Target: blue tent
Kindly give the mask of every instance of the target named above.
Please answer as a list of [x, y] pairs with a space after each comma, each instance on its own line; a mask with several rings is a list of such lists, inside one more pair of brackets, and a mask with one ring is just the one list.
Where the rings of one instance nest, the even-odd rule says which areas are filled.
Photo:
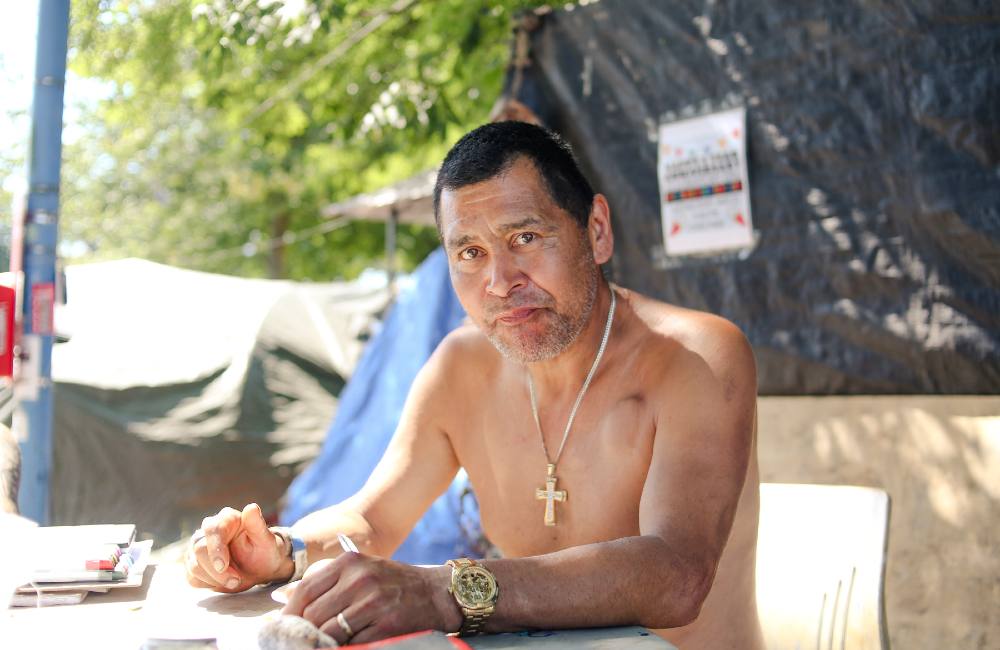
[[[402, 287], [395, 303], [378, 334], [371, 340], [350, 381], [341, 393], [338, 409], [319, 456], [289, 487], [287, 506], [280, 519], [287, 525], [314, 511], [344, 500], [361, 488], [383, 454], [395, 430], [412, 381], [444, 336], [463, 321], [465, 314], [450, 284], [444, 250], [439, 248], [429, 256]], [[397, 560], [413, 563], [442, 563], [450, 558], [477, 555], [475, 544], [479, 536], [478, 513], [474, 498], [469, 494], [467, 477], [462, 470], [444, 495], [437, 499], [394, 555]]]

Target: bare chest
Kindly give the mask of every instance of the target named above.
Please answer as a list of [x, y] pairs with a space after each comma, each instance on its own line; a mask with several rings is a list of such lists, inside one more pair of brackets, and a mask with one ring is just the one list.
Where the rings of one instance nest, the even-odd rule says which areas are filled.
[[[516, 390], [511, 394], [482, 395], [475, 406], [476, 417], [469, 419], [469, 426], [454, 442], [459, 461], [466, 468], [478, 500], [484, 533], [507, 556], [514, 557], [551, 552], [562, 548], [638, 534], [639, 504], [652, 452], [654, 420], [650, 406], [641, 394], [622, 391], [588, 394], [575, 419], [552, 478], [548, 478], [546, 453], [526, 395]], [[566, 419], [558, 409], [541, 410], [549, 461], [555, 459], [564, 432]], [[547, 508], [556, 525], [545, 525]]]

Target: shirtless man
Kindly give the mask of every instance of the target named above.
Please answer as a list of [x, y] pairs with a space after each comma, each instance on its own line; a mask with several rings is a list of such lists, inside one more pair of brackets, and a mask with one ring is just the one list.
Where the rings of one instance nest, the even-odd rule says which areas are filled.
[[[649, 626], [682, 649], [763, 647], [755, 600], [755, 552], [758, 517], [758, 480], [755, 437], [756, 380], [753, 354], [741, 331], [722, 318], [662, 303], [605, 282], [598, 266], [610, 260], [614, 245], [606, 197], [594, 193], [563, 142], [542, 128], [516, 121], [481, 126], [459, 141], [444, 160], [435, 189], [435, 214], [448, 257], [452, 283], [473, 324], [457, 329], [444, 340], [415, 379], [393, 441], [363, 489], [345, 502], [307, 516], [288, 531], [267, 529], [256, 504], [207, 518], [187, 553], [188, 579], [193, 585], [230, 593], [295, 574], [295, 558], [307, 556], [310, 567], [283, 611], [309, 619], [339, 641], [363, 642], [421, 629], [485, 631], [627, 625]], [[504, 558], [478, 562], [485, 572], [467, 566], [418, 567], [387, 560], [425, 510], [448, 486], [459, 467], [465, 467], [478, 499], [484, 531]], [[338, 532], [355, 540], [361, 553], [342, 552]], [[454, 576], [464, 605], [449, 591]]]

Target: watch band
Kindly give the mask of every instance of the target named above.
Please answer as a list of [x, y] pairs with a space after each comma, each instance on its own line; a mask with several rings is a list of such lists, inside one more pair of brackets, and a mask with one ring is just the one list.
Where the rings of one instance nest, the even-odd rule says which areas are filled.
[[459, 631], [459, 636], [475, 636], [481, 634], [485, 625], [486, 621], [492, 613], [492, 607], [489, 611], [483, 610], [469, 610], [463, 608], [464, 619]]
[[[467, 607], [459, 600], [458, 595], [453, 592], [463, 616], [463, 621], [458, 632], [459, 636], [471, 636], [482, 634], [487, 620], [493, 613], [495, 609], [495, 602], [474, 608]], [[461, 558], [447, 561], [447, 565], [451, 567], [454, 574], [464, 568], [476, 566], [493, 576], [487, 569], [475, 561], [468, 558]]]
[[301, 579], [308, 565], [306, 542], [302, 538], [295, 535], [290, 527], [285, 527], [275, 526], [268, 530], [282, 538], [286, 546], [289, 550], [289, 557], [293, 563], [293, 573], [287, 582], [289, 582]]

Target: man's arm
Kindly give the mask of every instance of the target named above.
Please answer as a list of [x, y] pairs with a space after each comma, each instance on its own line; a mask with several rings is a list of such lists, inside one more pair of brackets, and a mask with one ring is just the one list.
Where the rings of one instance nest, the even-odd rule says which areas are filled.
[[[682, 626], [696, 619], [708, 594], [735, 515], [752, 447], [756, 389], [754, 361], [747, 341], [735, 327], [720, 319], [708, 318], [699, 340], [670, 360], [673, 370], [661, 387], [652, 459], [640, 503], [640, 536], [574, 547], [536, 557], [482, 561], [496, 576], [501, 591], [494, 614], [487, 620], [486, 631], [495, 632], [534, 628], [565, 628], [637, 624], [655, 628]], [[350, 552], [311, 569], [282, 612], [303, 616], [340, 641], [364, 642], [423, 629], [459, 630], [463, 617], [448, 591], [449, 567], [414, 567]], [[350, 622], [353, 635], [348, 636], [338, 620], [338, 614]]]
[[[390, 556], [436, 497], [443, 493], [456, 473], [458, 465], [449, 441], [437, 423], [440, 404], [447, 404], [444, 381], [447, 347], [446, 343], [440, 346], [417, 375], [406, 401], [397, 430], [385, 453], [365, 485], [357, 494], [341, 503], [311, 514], [293, 525], [294, 534], [306, 540], [309, 563], [341, 554], [341, 548], [337, 540], [338, 532], [348, 535], [365, 555]], [[281, 539], [268, 530], [257, 506], [252, 504], [240, 511], [228, 508], [203, 521], [204, 540], [194, 543], [187, 553], [188, 580], [192, 585], [224, 591], [242, 591], [256, 584], [290, 577], [294, 567]]]
[[445, 491], [458, 470], [458, 462], [448, 439], [438, 423], [438, 411], [447, 401], [444, 381], [447, 347], [445, 342], [417, 375], [404, 406], [399, 425], [382, 458], [364, 486], [358, 493], [341, 503], [308, 515], [294, 525], [293, 530], [306, 541], [310, 562], [340, 554], [337, 533], [349, 535], [362, 553], [384, 557], [389, 557], [403, 541], [432, 502]]
[[697, 353], [684, 349], [671, 362], [676, 365], [662, 389], [652, 459], [640, 503], [640, 536], [575, 547], [538, 557], [484, 562], [495, 573], [502, 596], [486, 628], [491, 631], [527, 628], [636, 624], [657, 628], [682, 626], [695, 620], [711, 587], [720, 558], [727, 541], [745, 478], [752, 447], [756, 394], [756, 371], [751, 349], [742, 334], [733, 325], [712, 317], [705, 332], [693, 347]]

